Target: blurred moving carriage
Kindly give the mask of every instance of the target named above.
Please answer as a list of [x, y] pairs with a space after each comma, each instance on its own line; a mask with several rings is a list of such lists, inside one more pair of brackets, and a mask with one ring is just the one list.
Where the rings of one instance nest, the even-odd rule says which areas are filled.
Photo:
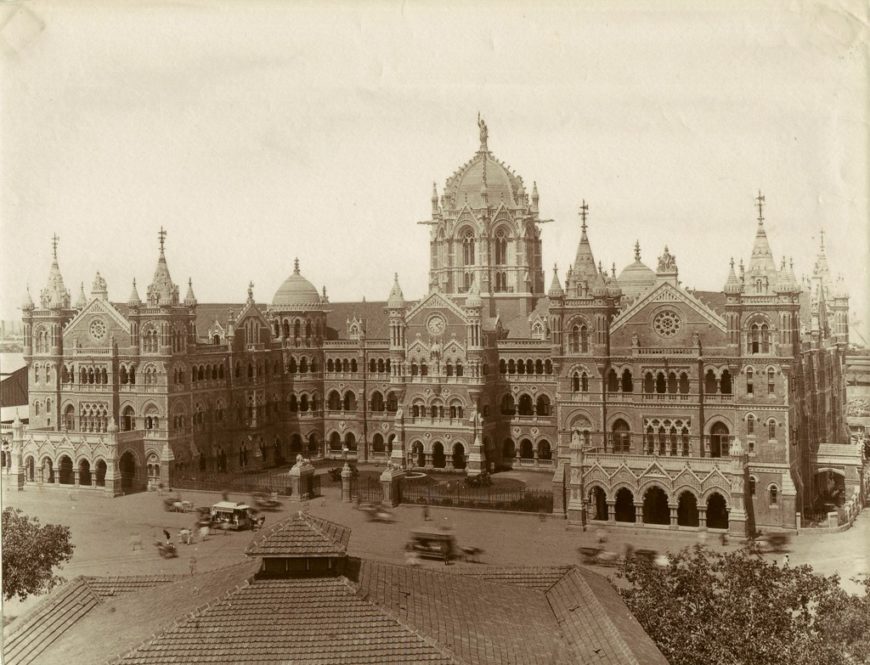
[[421, 527], [411, 531], [410, 539], [405, 549], [421, 558], [430, 558], [443, 560], [447, 564], [450, 560], [458, 559], [476, 563], [479, 562], [479, 555], [484, 551], [476, 547], [458, 547], [454, 533], [447, 530], [429, 527]]
[[[344, 467], [334, 467], [328, 470], [328, 474], [331, 480], [335, 482], [341, 482], [341, 474]], [[356, 466], [352, 464], [349, 464], [351, 471], [351, 477], [356, 479], [359, 475], [359, 472]]]
[[155, 544], [158, 550], [159, 555], [163, 558], [173, 558], [178, 557], [177, 547], [171, 542], [156, 541]]
[[281, 503], [278, 499], [278, 495], [277, 491], [272, 491], [271, 493], [263, 492], [257, 492], [253, 494], [253, 502], [256, 507], [261, 510], [273, 511], [281, 509]]
[[657, 566], [665, 566], [669, 563], [666, 555], [659, 554], [656, 550], [640, 548], [636, 550], [627, 545], [625, 553], [621, 555], [616, 552], [605, 550], [603, 546], [597, 546], [595, 547], [579, 547], [578, 551], [584, 563], [588, 565], [597, 565], [611, 567], [621, 565], [626, 559], [631, 557], [642, 558]]
[[394, 522], [394, 516], [392, 512], [384, 506], [380, 504], [374, 504], [367, 503], [359, 505], [359, 509], [365, 513], [368, 521], [376, 522], [389, 523]]
[[173, 498], [172, 497], [163, 499], [164, 510], [170, 512], [192, 512], [194, 509], [194, 504], [190, 501], [182, 500], [178, 497]]
[[790, 542], [790, 535], [786, 533], [769, 533], [755, 538], [754, 541], [762, 552], [768, 552], [781, 553], [786, 551]]

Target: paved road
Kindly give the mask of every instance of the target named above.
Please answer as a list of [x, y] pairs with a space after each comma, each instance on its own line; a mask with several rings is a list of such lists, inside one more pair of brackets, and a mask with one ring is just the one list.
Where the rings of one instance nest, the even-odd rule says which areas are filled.
[[[189, 574], [192, 558], [197, 571], [213, 569], [239, 561], [253, 534], [249, 532], [219, 533], [192, 545], [179, 545], [179, 558], [166, 560], [159, 557], [154, 543], [166, 528], [177, 542], [178, 529], [192, 526], [195, 515], [164, 512], [163, 497], [155, 493], [142, 493], [111, 499], [89, 491], [37, 490], [18, 492], [3, 488], [2, 504], [18, 507], [44, 522], [70, 525], [76, 549], [72, 561], [60, 572], [66, 577], [89, 575]], [[577, 547], [595, 544], [596, 534], [567, 527], [565, 520], [530, 515], [438, 508], [430, 509], [431, 523], [453, 528], [460, 545], [483, 548], [482, 564], [499, 565], [554, 565], [579, 563]], [[364, 513], [340, 502], [337, 487], [324, 487], [325, 496], [309, 502], [308, 508], [312, 513], [351, 527], [350, 554], [385, 560], [404, 561], [403, 547], [410, 529], [423, 523], [422, 507], [410, 505], [397, 507], [393, 524], [367, 522]], [[849, 578], [869, 574], [867, 553], [870, 549], [870, 511], [863, 512], [852, 529], [839, 534], [816, 534], [805, 532], [793, 539], [789, 555], [791, 565], [809, 563], [822, 574], [841, 573], [844, 587], [852, 591], [859, 589]], [[698, 542], [698, 534], [613, 528], [608, 533], [607, 548], [620, 553], [626, 544], [670, 552]], [[184, 491], [181, 496], [199, 506], [207, 506], [222, 498], [216, 493]], [[267, 526], [302, 507], [286, 500], [279, 511], [267, 514]], [[5, 603], [4, 616], [20, 615], [32, 601]], [[242, 494], [230, 494], [232, 500], [244, 501], [249, 498]], [[131, 540], [141, 540], [142, 548], [133, 550]], [[706, 543], [713, 548], [723, 548], [712, 538]], [[600, 569], [610, 575], [613, 569]], [[444, 565], [428, 561], [426, 565]]]

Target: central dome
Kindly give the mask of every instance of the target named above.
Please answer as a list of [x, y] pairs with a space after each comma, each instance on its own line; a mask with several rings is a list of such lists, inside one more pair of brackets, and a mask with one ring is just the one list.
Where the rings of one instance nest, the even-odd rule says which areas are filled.
[[654, 286], [657, 280], [656, 273], [641, 261], [639, 243], [635, 244], [635, 261], [624, 268], [618, 276], [617, 281], [627, 299], [631, 300], [644, 293]]
[[456, 207], [463, 207], [466, 203], [473, 208], [484, 207], [483, 193], [486, 192], [489, 205], [496, 207], [501, 203], [511, 207], [516, 206], [514, 180], [519, 181], [517, 177], [509, 173], [505, 167], [488, 153], [478, 153], [469, 165], [460, 171], [456, 178], [454, 186], [448, 188], [453, 190]]
[[272, 308], [291, 309], [308, 309], [321, 306], [321, 298], [315, 286], [300, 274], [298, 258], [295, 262], [294, 271], [283, 283], [276, 292], [272, 301]]

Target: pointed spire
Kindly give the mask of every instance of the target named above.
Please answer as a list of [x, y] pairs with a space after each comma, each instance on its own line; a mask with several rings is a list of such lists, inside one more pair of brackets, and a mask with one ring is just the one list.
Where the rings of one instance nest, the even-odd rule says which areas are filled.
[[819, 279], [823, 281], [826, 287], [829, 287], [831, 280], [831, 275], [826, 255], [825, 244], [824, 229], [820, 229], [820, 244], [813, 270], [813, 278]]
[[326, 286], [324, 285], [322, 288], [322, 295], [321, 302], [325, 304], [329, 302], [329, 299], [328, 299]]
[[476, 274], [473, 274], [472, 281], [467, 296], [465, 304], [466, 307], [481, 307], [483, 303], [481, 298]]
[[57, 247], [59, 239], [56, 233], [52, 237], [52, 263], [50, 269], [46, 288], [42, 290], [40, 296], [41, 306], [46, 309], [51, 308], [69, 308], [71, 299], [69, 291], [65, 287], [58, 263]]
[[558, 266], [554, 264], [553, 273], [553, 278], [548, 293], [548, 298], [560, 298], [565, 296], [564, 292], [558, 276]]
[[398, 273], [394, 273], [394, 283], [388, 296], [387, 307], [393, 309], [399, 309], [404, 307], [405, 303], [403, 293], [400, 286], [398, 278]]
[[294, 257], [294, 274], [300, 274], [300, 268], [299, 261], [298, 257]]
[[641, 262], [641, 251], [639, 241], [637, 239], [634, 248], [634, 252], [635, 262]]
[[168, 268], [165, 256], [165, 240], [167, 233], [161, 225], [158, 233], [159, 245], [159, 255], [157, 265], [152, 279], [152, 283], [147, 287], [147, 299], [149, 306], [154, 307], [161, 305], [177, 305], [179, 297], [178, 288], [172, 281]]
[[87, 303], [87, 300], [84, 288], [84, 284], [82, 281], [80, 284], [80, 292], [76, 301], [75, 308], [79, 310], [84, 309]]
[[248, 286], [247, 293], [247, 298], [246, 300], [247, 304], [254, 304], [254, 300], [253, 291], [254, 285], [253, 281], [250, 281]]
[[25, 297], [22, 302], [22, 310], [32, 310], [34, 307], [34, 303], [30, 292], [29, 283], [26, 287]]
[[133, 306], [140, 306], [142, 303], [137, 290], [136, 280], [137, 279], [133, 278], [132, 283], [132, 289], [130, 295], [128, 299], [128, 305]]
[[612, 278], [616, 279], [616, 266], [615, 262], [612, 262], [611, 274]]
[[767, 277], [770, 283], [775, 283], [777, 276], [777, 271], [764, 226], [764, 210], [765, 198], [760, 190], [755, 202], [758, 208], [758, 225], [748, 268], [748, 272], [754, 276], [760, 276]]
[[439, 210], [438, 201], [437, 184], [433, 181], [432, 197], [431, 195], [432, 210], [433, 214], [437, 214]]
[[536, 182], [537, 181], [533, 181], [533, 187], [531, 197], [532, 204], [531, 208], [532, 212], [537, 211], [539, 203], [539, 195]]
[[192, 278], [189, 277], [188, 286], [187, 292], [184, 300], [184, 304], [189, 307], [195, 306], [197, 303], [197, 301], [193, 291], [192, 282]]
[[591, 284], [602, 271], [596, 267], [587, 233], [587, 223], [589, 207], [584, 198], [579, 209], [579, 213], [581, 220], [581, 236], [573, 266], [572, 276], [572, 280], [586, 281]]
[[724, 293], [734, 295], [740, 293], [741, 289], [741, 284], [737, 277], [734, 267], [735, 265], [734, 258], [731, 256], [729, 273], [724, 288]]

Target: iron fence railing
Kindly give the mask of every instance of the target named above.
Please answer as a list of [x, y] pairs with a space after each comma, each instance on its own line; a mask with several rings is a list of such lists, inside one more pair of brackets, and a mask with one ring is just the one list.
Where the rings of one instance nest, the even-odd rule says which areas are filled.
[[437, 484], [422, 484], [411, 481], [402, 483], [401, 496], [403, 503], [414, 503], [438, 506], [453, 506], [499, 510], [506, 510], [532, 512], [553, 512], [553, 494], [549, 491], [530, 490], [525, 488], [471, 487], [460, 484], [445, 485]]

